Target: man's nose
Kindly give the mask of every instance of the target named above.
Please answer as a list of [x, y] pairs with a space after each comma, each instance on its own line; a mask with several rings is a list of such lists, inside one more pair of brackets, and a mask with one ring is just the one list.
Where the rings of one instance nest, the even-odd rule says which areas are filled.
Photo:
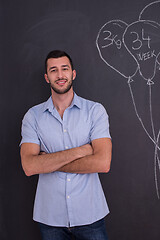
[[63, 72], [64, 71], [60, 70], [58, 72], [58, 78], [63, 78]]

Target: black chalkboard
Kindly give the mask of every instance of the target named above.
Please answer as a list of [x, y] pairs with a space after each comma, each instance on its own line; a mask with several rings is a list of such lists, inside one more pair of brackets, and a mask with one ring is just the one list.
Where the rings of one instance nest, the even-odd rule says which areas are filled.
[[113, 154], [111, 170], [108, 174], [101, 174], [100, 176], [111, 213], [106, 218], [106, 226], [110, 240], [160, 240], [160, 163], [159, 154], [160, 146], [159, 142], [160, 128], [160, 32], [160, 1], [143, 0], [139, 1], [123, 0], [116, 1], [108, 0], [89, 0], [83, 1], [77, 0], [17, 1], [8, 0], [0, 2], [0, 20], [1, 38], [0, 42], [1, 58], [0, 104], [1, 118], [1, 131], [0, 146], [1, 150], [0, 171], [0, 240], [14, 239], [19, 240], [36, 240], [40, 239], [38, 228], [32, 219], [33, 204], [37, 180], [37, 176], [26, 177], [22, 170], [19, 153], [21, 121], [26, 111], [31, 107], [48, 99], [50, 91], [44, 79], [44, 60], [48, 52], [54, 49], [63, 49], [71, 55], [77, 72], [77, 77], [74, 83], [74, 88], [77, 94], [88, 99], [100, 102], [105, 106], [110, 118], [110, 128], [113, 144]]

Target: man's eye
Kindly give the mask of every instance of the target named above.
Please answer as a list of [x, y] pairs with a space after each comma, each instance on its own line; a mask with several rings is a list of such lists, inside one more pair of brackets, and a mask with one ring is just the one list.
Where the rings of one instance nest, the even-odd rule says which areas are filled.
[[68, 70], [68, 68], [63, 68], [64, 71]]

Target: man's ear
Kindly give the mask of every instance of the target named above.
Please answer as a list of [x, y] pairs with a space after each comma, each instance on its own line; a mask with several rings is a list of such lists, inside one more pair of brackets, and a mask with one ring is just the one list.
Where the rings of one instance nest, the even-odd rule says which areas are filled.
[[48, 75], [46, 74], [44, 74], [44, 77], [47, 83], [50, 83], [48, 77]]
[[73, 81], [76, 77], [76, 70], [73, 70]]

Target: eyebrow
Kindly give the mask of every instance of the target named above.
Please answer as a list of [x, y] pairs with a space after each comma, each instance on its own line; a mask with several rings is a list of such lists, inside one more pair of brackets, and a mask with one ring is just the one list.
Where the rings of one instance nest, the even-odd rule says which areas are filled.
[[[49, 68], [49, 71], [58, 67], [55, 66], [53, 66]], [[70, 66], [66, 64], [61, 66], [62, 67], [66, 67], [70, 68]]]

